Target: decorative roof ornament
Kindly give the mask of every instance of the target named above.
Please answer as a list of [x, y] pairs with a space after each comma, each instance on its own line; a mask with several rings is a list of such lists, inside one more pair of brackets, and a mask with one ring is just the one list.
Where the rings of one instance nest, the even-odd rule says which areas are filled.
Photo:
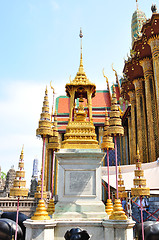
[[156, 4], [152, 4], [151, 9], [152, 13], [157, 13], [157, 9]]
[[106, 77], [107, 88], [109, 92], [110, 98], [111, 100], [111, 93], [109, 85], [108, 77], [106, 75], [105, 77], [104, 71], [104, 67], [103, 70], [103, 75], [105, 79]]
[[116, 80], [117, 86], [118, 84], [119, 92], [121, 93], [120, 85], [118, 77], [117, 72], [113, 67], [113, 62], [112, 65], [112, 69], [115, 73]]

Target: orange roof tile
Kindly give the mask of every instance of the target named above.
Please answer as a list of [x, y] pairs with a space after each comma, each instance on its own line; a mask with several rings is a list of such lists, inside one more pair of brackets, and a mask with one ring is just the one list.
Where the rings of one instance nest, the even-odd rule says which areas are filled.
[[57, 106], [56, 104], [57, 108], [57, 113], [69, 113], [69, 109], [70, 99], [69, 98], [64, 96], [61, 96], [57, 98], [56, 102]]
[[92, 108], [97, 107], [95, 108], [107, 107], [105, 106], [109, 107], [111, 106], [111, 102], [109, 92], [107, 91], [97, 91], [95, 96], [96, 97], [92, 98]]

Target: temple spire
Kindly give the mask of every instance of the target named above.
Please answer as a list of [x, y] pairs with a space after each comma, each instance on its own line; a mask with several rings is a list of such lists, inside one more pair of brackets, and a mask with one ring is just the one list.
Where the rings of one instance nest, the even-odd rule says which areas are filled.
[[136, 0], [136, 8], [138, 11], [138, 0]]
[[81, 47], [80, 60], [80, 64], [79, 71], [81, 70], [85, 70], [83, 68], [83, 64], [82, 51], [82, 39], [83, 37], [82, 28], [80, 28], [80, 32], [79, 36], [81, 40]]

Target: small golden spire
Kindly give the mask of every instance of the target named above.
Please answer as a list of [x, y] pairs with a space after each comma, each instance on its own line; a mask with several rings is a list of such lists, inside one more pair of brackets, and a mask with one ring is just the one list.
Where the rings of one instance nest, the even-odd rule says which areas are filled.
[[134, 188], [131, 188], [131, 192], [132, 196], [136, 196], [134, 197], [141, 196], [149, 196], [150, 194], [150, 189], [146, 187], [146, 179], [144, 177], [144, 170], [142, 170], [142, 165], [140, 159], [139, 149], [137, 145], [136, 165], [136, 170], [134, 171], [135, 175], [135, 177], [133, 181], [134, 185]]
[[53, 91], [53, 94], [55, 94], [55, 90], [51, 83], [53, 82], [51, 80], [50, 82], [50, 86]]
[[138, 0], [136, 0], [136, 8], [138, 11]]
[[19, 161], [18, 167], [18, 171], [16, 171], [16, 178], [14, 180], [13, 186], [10, 190], [10, 196], [20, 197], [20, 196], [24, 197], [26, 196], [27, 198], [28, 194], [28, 190], [30, 190], [26, 188], [26, 180], [23, 178], [25, 178], [24, 163], [24, 159], [23, 159], [24, 157], [23, 148], [22, 148]]
[[107, 89], [108, 89], [110, 96], [110, 100], [111, 98], [111, 91], [110, 90], [108, 78], [105, 76], [104, 71], [104, 67], [103, 70], [103, 75], [105, 79], [106, 77]]
[[121, 92], [120, 85], [118, 77], [117, 72], [113, 67], [113, 62], [112, 65], [112, 70], [115, 72], [116, 82], [118, 86], [119, 90], [119, 92]]
[[83, 63], [82, 52], [82, 39], [83, 37], [82, 28], [80, 28], [80, 32], [79, 36], [81, 39], [81, 48], [80, 61], [79, 71], [84, 71], [83, 67]]

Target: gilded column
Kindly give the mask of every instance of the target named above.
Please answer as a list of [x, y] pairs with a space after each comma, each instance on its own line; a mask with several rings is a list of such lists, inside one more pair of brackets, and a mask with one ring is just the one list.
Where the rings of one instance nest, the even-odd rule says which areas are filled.
[[135, 79], [133, 82], [135, 86], [136, 103], [137, 115], [137, 141], [141, 155], [141, 159], [143, 159], [143, 162], [148, 162], [149, 157], [148, 156], [148, 152], [147, 135], [147, 131], [146, 116], [144, 95], [143, 88], [143, 79], [139, 78], [141, 79]]
[[47, 175], [48, 171], [47, 173], [48, 165], [48, 159], [49, 161], [48, 154], [48, 150], [47, 146], [48, 142], [48, 138], [47, 137], [45, 141], [46, 141], [45, 145], [46, 143], [45, 157], [45, 166], [44, 170], [45, 168], [44, 175], [44, 179], [46, 187], [47, 191], [48, 189], [48, 173]]
[[152, 54], [153, 66], [154, 77], [156, 90], [157, 106], [158, 111], [157, 109], [158, 115], [159, 113], [159, 36], [155, 36], [153, 37], [148, 40], [148, 44], [150, 45]]
[[89, 115], [89, 121], [92, 121], [92, 94], [90, 90], [88, 90], [88, 94], [87, 97], [88, 101]]
[[128, 133], [129, 147], [129, 163], [131, 164], [135, 163], [133, 161], [133, 151], [132, 147], [133, 139], [133, 135], [131, 127], [131, 118], [132, 117], [128, 116]]
[[146, 58], [141, 61], [140, 62], [140, 63], [143, 68], [145, 84], [145, 95], [146, 103], [147, 119], [148, 129], [147, 127], [148, 135], [148, 141], [149, 157], [149, 161], [155, 161], [159, 155], [159, 148], [158, 133], [159, 135], [158, 128], [158, 122], [157, 113], [156, 96], [155, 89], [155, 85], [153, 75], [152, 59]]
[[130, 140], [131, 142], [130, 146], [131, 146], [130, 158], [132, 162], [130, 163], [135, 163], [136, 149], [136, 144], [137, 146], [136, 139], [137, 139], [136, 134], [137, 134], [136, 131], [136, 109], [135, 111], [136, 107], [136, 100], [135, 91], [129, 91], [128, 93], [130, 97], [131, 111], [131, 124], [129, 130], [131, 127], [130, 133], [131, 131], [131, 136]]

